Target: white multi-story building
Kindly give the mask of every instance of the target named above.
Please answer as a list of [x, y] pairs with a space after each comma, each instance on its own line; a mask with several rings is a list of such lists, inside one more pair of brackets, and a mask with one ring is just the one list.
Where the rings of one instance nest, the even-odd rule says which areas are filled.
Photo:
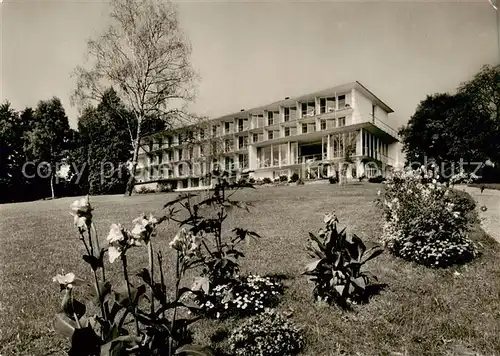
[[370, 177], [387, 174], [397, 164], [400, 150], [397, 131], [389, 125], [389, 114], [394, 111], [359, 82], [354, 82], [313, 93], [268, 104], [263, 106], [208, 120], [199, 124], [157, 133], [142, 140], [136, 177], [136, 189], [145, 186], [155, 188], [158, 183], [170, 183], [176, 190], [191, 189], [210, 186], [210, 180], [205, 176], [216, 168], [220, 172], [225, 171], [231, 180], [250, 177], [257, 179], [268, 177], [272, 179], [285, 175], [289, 177], [296, 172], [302, 179], [320, 179], [335, 175], [340, 169], [347, 169], [347, 176], [351, 178], [363, 176]]

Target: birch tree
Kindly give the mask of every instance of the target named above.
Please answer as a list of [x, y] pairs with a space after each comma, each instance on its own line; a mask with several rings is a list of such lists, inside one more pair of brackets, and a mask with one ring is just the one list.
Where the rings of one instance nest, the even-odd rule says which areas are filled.
[[129, 179], [125, 193], [130, 195], [133, 189], [141, 138], [150, 133], [145, 128], [150, 126], [149, 121], [161, 119], [166, 123], [166, 128], [190, 123], [190, 118], [185, 111], [186, 104], [194, 99], [194, 86], [197, 76], [190, 63], [191, 46], [179, 26], [177, 9], [170, 1], [164, 2], [149, 0], [112, 0], [110, 16], [112, 22], [108, 29], [101, 35], [88, 41], [85, 65], [75, 69], [76, 88], [72, 96], [72, 102], [83, 108], [92, 102], [100, 101], [108, 88], [112, 86], [126, 109], [133, 114], [132, 120], [128, 117], [123, 117], [127, 122], [133, 152]]

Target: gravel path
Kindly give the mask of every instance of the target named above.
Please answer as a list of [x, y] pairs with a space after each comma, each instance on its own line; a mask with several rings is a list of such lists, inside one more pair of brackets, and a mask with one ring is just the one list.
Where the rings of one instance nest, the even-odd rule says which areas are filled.
[[[481, 220], [481, 224], [484, 231], [500, 243], [500, 190], [484, 189], [482, 193], [480, 189], [463, 185], [455, 186], [456, 189], [465, 191], [471, 195], [477, 202], [477, 209]], [[488, 210], [484, 212], [479, 209], [485, 205]]]

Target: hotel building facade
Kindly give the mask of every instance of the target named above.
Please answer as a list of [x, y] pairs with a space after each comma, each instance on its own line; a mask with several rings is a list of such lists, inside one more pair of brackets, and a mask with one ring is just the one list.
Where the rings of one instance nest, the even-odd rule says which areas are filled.
[[399, 162], [400, 146], [397, 131], [389, 125], [389, 115], [394, 111], [359, 82], [355, 82], [293, 98], [289, 98], [263, 106], [208, 120], [199, 124], [154, 134], [142, 139], [136, 175], [136, 189], [143, 187], [154, 190], [160, 184], [169, 184], [175, 191], [208, 188], [212, 183], [207, 174], [215, 169], [226, 174], [229, 180], [244, 178], [262, 179], [266, 177], [273, 179], [283, 176], [289, 177], [296, 172], [303, 180], [326, 178], [337, 174], [340, 169], [347, 169], [347, 178], [368, 177], [388, 174]]

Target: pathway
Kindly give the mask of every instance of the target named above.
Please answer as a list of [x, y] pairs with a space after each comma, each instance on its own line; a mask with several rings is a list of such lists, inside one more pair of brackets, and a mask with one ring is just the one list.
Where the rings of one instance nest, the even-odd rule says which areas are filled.
[[[470, 194], [477, 202], [477, 208], [481, 222], [482, 227], [484, 231], [500, 243], [500, 190], [484, 189], [482, 193], [479, 188], [464, 186], [466, 185], [458, 185], [454, 187], [458, 190], [462, 190]], [[488, 209], [484, 212], [479, 209], [484, 205]]]

